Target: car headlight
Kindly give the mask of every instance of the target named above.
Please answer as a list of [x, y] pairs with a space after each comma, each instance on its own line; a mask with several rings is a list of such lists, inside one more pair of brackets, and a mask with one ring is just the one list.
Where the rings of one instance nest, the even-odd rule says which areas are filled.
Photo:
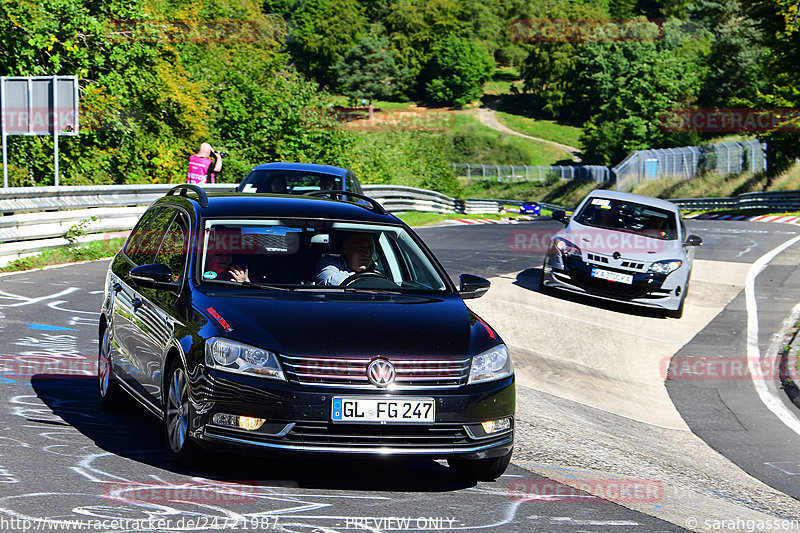
[[232, 372], [254, 375], [286, 381], [276, 354], [272, 352], [245, 344], [223, 338], [211, 338], [206, 341], [205, 348], [205, 365]]
[[553, 240], [553, 247], [557, 250], [563, 255], [581, 255], [581, 251], [579, 247], [568, 240], [560, 237], [555, 237]]
[[663, 260], [651, 264], [648, 270], [649, 273], [652, 273], [666, 275], [678, 269], [682, 265], [682, 261], [678, 260]]
[[505, 344], [500, 344], [484, 352], [473, 357], [468, 382], [468, 384], [500, 379], [507, 377], [513, 374], [513, 367], [509, 353]]

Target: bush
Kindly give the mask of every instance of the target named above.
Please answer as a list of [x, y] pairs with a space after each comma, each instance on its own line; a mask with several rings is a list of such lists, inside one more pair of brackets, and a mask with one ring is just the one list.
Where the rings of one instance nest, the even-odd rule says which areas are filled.
[[426, 67], [423, 79], [429, 80], [425, 83], [426, 95], [434, 104], [462, 107], [481, 96], [484, 83], [490, 79], [494, 70], [494, 61], [485, 49], [473, 42], [451, 34], [437, 43], [433, 57]]

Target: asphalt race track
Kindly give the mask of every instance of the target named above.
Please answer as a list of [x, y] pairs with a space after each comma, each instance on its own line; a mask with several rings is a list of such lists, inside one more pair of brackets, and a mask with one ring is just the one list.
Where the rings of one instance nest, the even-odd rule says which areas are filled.
[[[0, 523], [1, 531], [90, 529], [108, 531], [497, 531], [648, 531], [710, 530], [708, 519], [798, 519], [800, 438], [763, 405], [751, 379], [660, 380], [656, 367], [665, 352], [680, 357], [745, 356], [748, 336], [745, 276], [753, 262], [800, 233], [796, 226], [715, 221], [689, 222], [690, 229], [703, 237], [684, 319], [677, 320], [581, 298], [539, 294], [536, 288], [542, 250], [514, 248], [518, 231], [557, 229], [552, 220], [523, 224], [425, 228], [419, 231], [455, 280], [463, 271], [492, 278], [494, 289], [470, 306], [496, 327], [512, 349], [519, 377], [518, 438], [513, 464], [497, 482], [464, 485], [442, 463], [430, 460], [270, 457], [214, 455], [197, 472], [178, 469], [169, 460], [160, 424], [136, 405], [110, 412], [99, 408], [96, 389], [97, 320], [107, 260], [0, 277], [0, 385], [3, 389], [0, 423]], [[758, 277], [754, 285], [758, 309], [757, 344], [765, 354], [800, 299], [799, 246], [783, 251]], [[621, 359], [592, 359], [605, 350], [603, 339], [608, 339]], [[672, 464], [684, 460], [697, 465], [693, 471]], [[624, 344], [624, 338], [651, 339]]]

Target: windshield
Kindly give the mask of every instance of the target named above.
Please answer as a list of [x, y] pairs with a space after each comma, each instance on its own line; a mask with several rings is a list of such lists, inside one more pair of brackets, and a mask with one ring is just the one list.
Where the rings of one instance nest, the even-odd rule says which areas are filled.
[[206, 283], [241, 283], [256, 290], [260, 288], [305, 289], [321, 290], [330, 288], [400, 292], [425, 291], [446, 291], [447, 287], [432, 260], [414, 240], [405, 228], [319, 220], [274, 220], [226, 219], [206, 221], [199, 263], [201, 282]]
[[595, 197], [586, 203], [580, 211], [573, 217], [576, 222], [582, 225], [606, 229], [619, 230], [637, 233], [649, 237], [664, 240], [674, 240], [678, 238], [677, 223], [675, 213], [669, 211], [650, 206], [623, 200], [600, 198]]
[[323, 190], [343, 190], [344, 185], [340, 176], [330, 174], [306, 171], [267, 169], [268, 170], [254, 170], [247, 177], [240, 188], [241, 192], [259, 193], [292, 194], [301, 194], [305, 192]]

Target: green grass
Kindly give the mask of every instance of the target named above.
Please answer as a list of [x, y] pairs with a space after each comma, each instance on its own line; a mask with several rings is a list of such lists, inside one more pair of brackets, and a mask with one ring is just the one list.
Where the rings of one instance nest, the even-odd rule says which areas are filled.
[[561, 124], [551, 120], [539, 120], [505, 112], [497, 111], [496, 115], [499, 121], [506, 126], [511, 129], [530, 136], [544, 139], [574, 147], [581, 148], [580, 139], [582, 133], [582, 129], [578, 127]]
[[512, 85], [521, 90], [523, 83], [520, 75], [519, 68], [511, 66], [507, 67], [501, 67], [497, 68], [491, 80], [486, 83], [483, 89], [485, 95], [497, 95], [510, 94]]
[[515, 213], [493, 214], [443, 214], [424, 212], [405, 212], [395, 214], [408, 225], [414, 227], [420, 227], [435, 224], [445, 220], [460, 219], [494, 219], [496, 220], [503, 219], [515, 218], [520, 215]]
[[465, 197], [470, 198], [503, 199], [525, 201], [536, 201], [549, 203], [572, 209], [592, 190], [597, 189], [597, 184], [593, 182], [586, 183], [582, 182], [557, 180], [549, 183], [525, 182], [499, 182], [495, 180], [487, 180], [485, 181], [472, 181], [465, 184]]
[[117, 253], [124, 243], [125, 239], [117, 238], [113, 239], [93, 241], [77, 246], [70, 246], [42, 251], [39, 255], [14, 260], [4, 267], [0, 268], [0, 272], [9, 272], [27, 270], [68, 263], [100, 259], [113, 256]]
[[566, 161], [572, 161], [572, 156], [567, 152], [545, 142], [535, 141], [499, 132], [481, 123], [477, 116], [465, 114], [457, 114], [454, 119], [451, 133], [454, 137], [454, 153], [448, 155], [453, 162], [461, 162], [475, 164], [485, 164], [544, 165], [552, 165]]

